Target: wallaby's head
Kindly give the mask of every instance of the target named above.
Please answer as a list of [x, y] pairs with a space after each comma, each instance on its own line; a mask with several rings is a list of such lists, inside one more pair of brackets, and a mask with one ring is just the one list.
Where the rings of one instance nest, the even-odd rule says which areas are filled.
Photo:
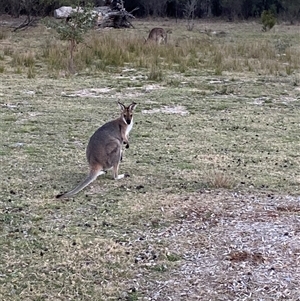
[[137, 104], [134, 102], [128, 106], [123, 105], [122, 103], [118, 102], [118, 104], [121, 110], [121, 117], [126, 124], [129, 125], [130, 125], [133, 117], [133, 111], [135, 108]]

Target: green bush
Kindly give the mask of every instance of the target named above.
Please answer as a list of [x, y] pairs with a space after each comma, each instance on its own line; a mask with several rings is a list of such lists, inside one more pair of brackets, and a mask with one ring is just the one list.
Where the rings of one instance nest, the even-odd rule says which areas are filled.
[[85, 33], [94, 26], [95, 22], [95, 17], [92, 12], [92, 8], [89, 6], [83, 8], [83, 10], [80, 10], [78, 5], [77, 11], [73, 11], [69, 16], [68, 22], [54, 21], [52, 19], [46, 18], [44, 20], [44, 24], [48, 27], [55, 29], [58, 34], [60, 39], [64, 40], [69, 42], [69, 51], [70, 57], [68, 66], [71, 73], [75, 73], [74, 58], [74, 53], [76, 49], [78, 44], [84, 42]]
[[276, 23], [276, 18], [274, 14], [269, 9], [268, 11], [264, 10], [261, 15], [261, 19], [263, 26], [263, 31], [266, 31], [271, 29]]

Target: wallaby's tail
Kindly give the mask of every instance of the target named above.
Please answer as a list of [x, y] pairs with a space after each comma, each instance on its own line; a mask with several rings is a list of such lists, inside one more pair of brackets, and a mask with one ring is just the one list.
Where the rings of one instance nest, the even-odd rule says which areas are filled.
[[77, 187], [70, 191], [66, 193], [57, 195], [56, 198], [60, 199], [65, 198], [67, 198], [72, 196], [76, 194], [87, 186], [96, 179], [98, 175], [95, 173], [90, 173], [86, 179], [80, 183]]

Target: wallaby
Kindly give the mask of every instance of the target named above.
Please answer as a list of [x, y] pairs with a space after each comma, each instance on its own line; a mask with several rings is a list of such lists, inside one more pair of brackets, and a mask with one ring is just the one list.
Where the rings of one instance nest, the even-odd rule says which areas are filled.
[[129, 132], [131, 131], [133, 124], [133, 111], [137, 104], [134, 102], [127, 107], [118, 101], [118, 104], [121, 109], [121, 117], [106, 123], [97, 130], [90, 138], [86, 151], [86, 155], [90, 170], [89, 174], [85, 180], [80, 183], [77, 187], [70, 191], [56, 196], [56, 198], [67, 198], [76, 194], [87, 186], [92, 182], [100, 175], [104, 174], [108, 170], [112, 168], [113, 172], [113, 176], [115, 180], [124, 178], [124, 174], [118, 175], [119, 164], [122, 158], [122, 143], [126, 144], [126, 148], [129, 148]]
[[154, 41], [158, 44], [167, 43], [167, 35], [166, 31], [162, 28], [153, 28], [150, 32], [146, 41], [144, 42], [146, 43], [150, 41]]

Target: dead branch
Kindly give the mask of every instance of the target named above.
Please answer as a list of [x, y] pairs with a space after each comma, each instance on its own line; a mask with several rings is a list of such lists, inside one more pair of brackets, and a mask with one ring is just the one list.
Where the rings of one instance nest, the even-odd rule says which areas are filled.
[[39, 19], [34, 17], [33, 17], [30, 15], [28, 15], [25, 21], [22, 23], [17, 27], [13, 29], [13, 32], [15, 32], [19, 30], [24, 30], [30, 26], [34, 26], [34, 23]]

